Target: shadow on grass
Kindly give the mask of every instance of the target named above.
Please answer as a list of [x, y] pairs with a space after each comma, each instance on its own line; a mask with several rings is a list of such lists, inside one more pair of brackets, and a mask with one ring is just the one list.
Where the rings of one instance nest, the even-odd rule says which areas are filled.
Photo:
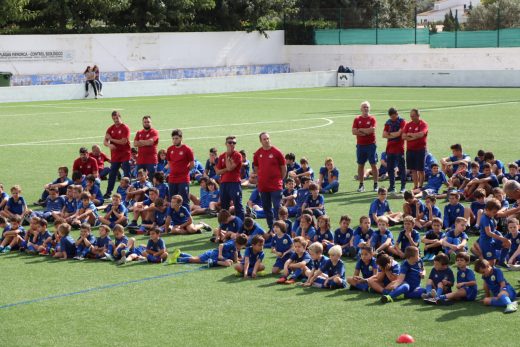
[[[452, 321], [457, 320], [462, 317], [471, 317], [490, 313], [497, 310], [501, 310], [501, 308], [497, 308], [493, 307], [485, 306], [476, 301], [474, 302], [455, 302], [454, 304], [445, 306], [441, 305], [428, 305], [424, 304], [417, 308], [417, 311], [422, 312], [438, 311], [442, 311], [444, 313], [435, 320], [441, 322], [448, 322]], [[407, 306], [411, 306], [411, 304], [407, 304]], [[419, 304], [423, 304], [420, 301]]]

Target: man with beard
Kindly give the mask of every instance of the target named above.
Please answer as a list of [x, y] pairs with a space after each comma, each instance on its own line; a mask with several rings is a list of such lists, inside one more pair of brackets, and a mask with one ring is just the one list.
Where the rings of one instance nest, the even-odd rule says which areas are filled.
[[137, 165], [137, 171], [144, 168], [148, 173], [148, 177], [152, 177], [156, 170], [158, 161], [157, 152], [157, 145], [159, 141], [159, 135], [157, 130], [152, 127], [151, 116], [145, 115], [142, 120], [143, 125], [143, 129], [137, 132], [134, 139], [134, 147], [138, 148]]
[[130, 166], [129, 161], [131, 157], [131, 151], [129, 138], [130, 136], [130, 130], [128, 126], [123, 123], [121, 115], [118, 111], [113, 111], [111, 116], [114, 124], [108, 128], [106, 134], [105, 133], [104, 145], [110, 148], [111, 152], [111, 167], [106, 194], [103, 197], [108, 200], [111, 196], [119, 170], [122, 166], [125, 177], [130, 177]]

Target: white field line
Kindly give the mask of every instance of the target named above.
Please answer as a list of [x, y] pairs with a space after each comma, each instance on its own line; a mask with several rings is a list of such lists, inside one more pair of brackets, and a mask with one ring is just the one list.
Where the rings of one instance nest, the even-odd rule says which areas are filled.
[[[289, 121], [299, 121], [306, 120], [304, 121], [315, 120], [325, 120], [327, 123], [314, 126], [305, 127], [299, 128], [294, 128], [282, 130], [270, 130], [269, 134], [278, 133], [291, 132], [296, 131], [314, 129], [329, 126], [335, 122], [328, 118], [334, 118], [332, 117], [327, 118], [314, 118], [295, 120], [291, 120]], [[0, 147], [15, 146], [38, 146], [61, 145], [80, 145], [85, 143], [83, 142], [47, 142], [42, 141], [38, 142], [23, 143], [9, 144], [0, 144]], [[215, 136], [193, 137], [186, 138], [186, 141], [197, 140], [220, 138], [224, 138], [224, 135], [219, 135]], [[271, 123], [288, 122], [289, 120], [283, 120], [285, 121], [271, 121], [251, 123], [242, 123], [237, 125], [243, 125]], [[100, 138], [98, 139], [104, 138], [101, 136], [94, 137], [88, 137], [73, 139], [65, 139], [61, 141], [69, 141], [83, 139], [87, 140], [89, 139]], [[244, 136], [258, 135], [260, 132], [253, 132], [255, 133], [238, 134], [237, 137]], [[164, 139], [159, 142], [166, 142], [171, 141], [170, 139]], [[200, 127], [191, 127], [194, 128], [206, 128], [210, 126], [202, 126]], [[220, 127], [231, 126], [229, 125], [220, 125]], [[51, 141], [59, 141], [61, 140], [48, 140]], [[182, 128], [185, 129], [191, 129], [189, 128]], [[210, 127], [216, 127], [215, 125]], [[165, 129], [160, 131], [166, 131]]]
[[35, 113], [13, 114], [0, 114], [0, 118], [14, 117], [25, 116], [40, 116], [62, 114], [84, 113], [95, 112], [101, 112], [101, 111], [105, 112], [108, 110], [112, 111], [114, 110], [121, 111], [125, 109], [87, 109], [85, 110], [66, 111], [56, 112], [51, 112]]
[[[268, 124], [301, 121], [309, 121], [321, 119], [325, 119], [322, 117], [315, 117], [311, 118], [290, 119], [270, 121], [251, 122], [245, 123], [223, 124], [188, 127], [183, 128], [183, 130], [190, 129], [200, 129], [207, 128], [224, 127], [248, 125]], [[52, 144], [58, 142], [57, 144], [63, 145], [69, 143], [62, 143], [62, 141], [74, 141], [94, 139], [102, 139], [104, 135], [102, 136], [96, 136], [61, 139], [56, 139], [28, 142], [5, 144], [0, 144], [0, 147], [17, 146], [26, 146], [35, 145]], [[450, 106], [435, 108], [429, 108], [421, 109], [421, 111], [434, 112], [452, 109], [471, 108], [485, 107], [509, 104], [518, 104], [520, 101], [510, 101], [506, 102], [501, 102], [477, 104], [466, 105]], [[355, 117], [356, 115], [348, 114], [350, 115], [327, 116], [328, 119]], [[170, 131], [175, 128], [168, 129], [163, 129], [157, 131], [161, 132]], [[375, 116], [385, 115], [387, 113], [374, 113]], [[75, 142], [70, 144], [77, 144]]]

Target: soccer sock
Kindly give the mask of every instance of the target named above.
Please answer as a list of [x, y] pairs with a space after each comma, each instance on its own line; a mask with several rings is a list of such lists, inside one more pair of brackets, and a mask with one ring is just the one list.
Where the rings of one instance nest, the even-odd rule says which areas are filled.
[[189, 263], [189, 260], [192, 258], [190, 257], [179, 257], [178, 259], [177, 257], [177, 262], [180, 263]]
[[299, 278], [302, 274], [302, 270], [301, 269], [297, 269], [292, 273], [292, 277], [295, 279]]
[[193, 256], [189, 254], [185, 253], [180, 252], [182, 253], [179, 254], [179, 258], [192, 258]]
[[437, 293], [438, 298], [440, 295], [443, 295], [443, 288], [439, 288], [436, 290]]
[[506, 295], [501, 295], [501, 296], [497, 298], [493, 298], [491, 301], [491, 306], [499, 307], [503, 307], [509, 305], [511, 302], [510, 298]]
[[446, 295], [443, 294], [438, 296], [439, 300], [447, 300], [447, 299]]
[[383, 289], [382, 293], [383, 295], [387, 295], [391, 292], [389, 290], [385, 289]]
[[500, 252], [499, 263], [505, 263], [506, 258], [509, 252], [509, 249], [507, 248], [502, 248]]
[[388, 294], [393, 298], [395, 298], [399, 296], [408, 292], [409, 292], [410, 288], [408, 284], [407, 283], [403, 283], [391, 292]]
[[430, 293], [432, 289], [432, 285], [428, 284], [426, 286], [426, 292], [429, 294]]

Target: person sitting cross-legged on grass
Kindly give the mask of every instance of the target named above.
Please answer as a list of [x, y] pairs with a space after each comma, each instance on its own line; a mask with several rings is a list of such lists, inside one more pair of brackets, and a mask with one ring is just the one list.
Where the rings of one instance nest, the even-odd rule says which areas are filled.
[[200, 233], [200, 229], [201, 230], [211, 231], [212, 229], [208, 224], [201, 222], [194, 224], [189, 209], [183, 205], [183, 199], [181, 195], [174, 195], [171, 199], [171, 204], [167, 211], [167, 215], [164, 226], [164, 230], [168, 233], [175, 234], [189, 234]]
[[322, 288], [331, 289], [337, 289], [346, 288], [345, 267], [344, 263], [341, 259], [342, 253], [341, 247], [336, 245], [329, 249], [328, 253], [329, 257], [325, 262], [314, 274], [314, 279], [312, 279], [311, 284], [318, 287]]
[[445, 254], [441, 252], [435, 256], [433, 264], [426, 286], [426, 292], [422, 295], [422, 299], [435, 298], [440, 295], [450, 293], [452, 287], [454, 283], [454, 275], [452, 271], [449, 267], [449, 257]]
[[238, 261], [238, 254], [240, 250], [246, 246], [248, 239], [246, 234], [237, 234], [236, 239], [232, 239], [220, 244], [216, 249], [209, 250], [197, 256], [186, 253], [182, 253], [180, 249], [176, 249], [172, 252], [172, 256], [169, 259], [169, 264], [182, 263], [208, 264], [208, 267], [219, 266], [229, 267], [230, 266]]
[[302, 237], [299, 236], [294, 238], [293, 243], [294, 248], [294, 252], [284, 265], [283, 273], [282, 277], [277, 280], [277, 284], [291, 284], [295, 283], [298, 279], [302, 278], [308, 268], [308, 265], [311, 260], [310, 256], [306, 249], [308, 242]]
[[406, 298], [421, 298], [422, 293], [425, 293], [425, 289], [420, 287], [421, 280], [425, 275], [424, 265], [419, 255], [419, 250], [417, 247], [409, 246], [405, 251], [405, 259], [400, 267], [400, 273], [397, 279], [389, 285], [390, 292], [388, 294], [381, 296], [381, 302], [386, 303], [393, 302], [398, 297], [402, 295]]
[[265, 256], [263, 251], [263, 247], [265, 242], [264, 238], [260, 235], [255, 235], [251, 241], [251, 245], [247, 247], [244, 253], [244, 256], [240, 263], [235, 265], [235, 270], [240, 274], [242, 274], [244, 279], [249, 278], [256, 278], [258, 274], [262, 272], [265, 268], [265, 266], [262, 262]]
[[306, 270], [305, 275], [307, 277], [307, 281], [302, 285], [306, 287], [315, 285], [316, 286], [321, 287], [321, 283], [314, 283], [318, 276], [318, 273], [322, 267], [326, 262], [329, 258], [323, 255], [324, 247], [320, 242], [314, 242], [308, 247], [308, 251], [311, 258], [311, 262], [309, 262], [309, 265]]
[[371, 290], [374, 292], [386, 295], [391, 291], [390, 286], [398, 277], [400, 272], [400, 267], [399, 263], [386, 253], [380, 253], [376, 258], [377, 270], [377, 274], [373, 276], [368, 279], [368, 284]]
[[361, 254], [359, 259], [356, 264], [354, 273], [352, 277], [347, 277], [347, 282], [350, 286], [351, 290], [357, 289], [363, 291], [368, 291], [369, 287], [368, 283], [368, 279], [372, 277], [377, 275], [377, 267], [376, 260], [373, 256], [372, 248], [367, 246], [361, 248]]
[[276, 255], [276, 259], [272, 269], [272, 274], [278, 274], [284, 267], [286, 261], [290, 258], [293, 253], [293, 240], [287, 232], [287, 224], [282, 220], [278, 220], [273, 225], [273, 230], [275, 234], [271, 239], [271, 243], [272, 253]]
[[128, 212], [127, 208], [122, 204], [122, 199], [120, 194], [117, 193], [112, 195], [112, 203], [108, 205], [105, 209], [105, 216], [99, 216], [99, 221], [103, 224], [107, 225], [112, 229], [118, 224], [124, 226], [126, 226], [128, 222], [127, 214]]
[[58, 232], [60, 236], [60, 245], [59, 249], [54, 253], [53, 257], [62, 260], [71, 259], [76, 256], [76, 247], [74, 239], [69, 235], [71, 230], [71, 226], [67, 223], [63, 223], [58, 226]]
[[119, 224], [116, 224], [113, 229], [114, 236], [114, 240], [111, 244], [112, 247], [108, 247], [108, 252], [105, 253], [106, 258], [112, 261], [118, 261], [118, 265], [126, 262], [126, 258], [128, 254], [133, 251], [134, 247], [135, 239], [133, 238], [129, 238], [125, 235], [123, 226]]

